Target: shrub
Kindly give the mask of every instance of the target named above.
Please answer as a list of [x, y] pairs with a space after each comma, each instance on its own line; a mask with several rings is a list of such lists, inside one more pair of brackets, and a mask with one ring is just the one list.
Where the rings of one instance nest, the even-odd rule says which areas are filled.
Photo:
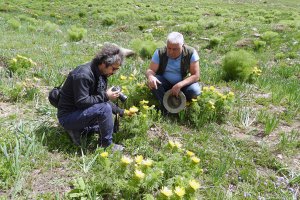
[[43, 27], [43, 31], [49, 34], [49, 33], [53, 33], [59, 30], [59, 25], [56, 24], [49, 21], [46, 21], [45, 25]]
[[266, 46], [266, 42], [264, 41], [259, 40], [254, 40], [253, 42], [255, 51], [256, 50], [260, 50]]
[[116, 18], [113, 16], [104, 16], [101, 23], [103, 26], [110, 26], [116, 23]]
[[158, 43], [154, 42], [156, 41], [148, 40], [144, 40], [144, 41], [140, 39], [136, 39], [132, 41], [132, 45], [135, 50], [141, 56], [139, 57], [146, 58], [151, 58], [155, 50], [158, 46]]
[[76, 26], [72, 26], [71, 28], [67, 30], [68, 32], [69, 39], [72, 41], [79, 41], [83, 39], [87, 33], [87, 30], [83, 28], [80, 28]]
[[14, 29], [19, 29], [21, 26], [21, 22], [15, 19], [11, 19], [7, 21], [10, 27], [12, 27]]
[[179, 32], [181, 32], [187, 34], [191, 34], [200, 32], [198, 30], [198, 23], [187, 23], [183, 24], [181, 27], [180, 25]]
[[269, 43], [276, 38], [279, 34], [275, 32], [271, 31], [267, 31], [265, 32], [261, 35], [261, 39], [267, 42], [268, 43]]
[[222, 41], [224, 39], [221, 37], [211, 37], [209, 41], [209, 43], [208, 47], [211, 48], [212, 48], [219, 45]]
[[223, 62], [223, 69], [225, 73], [225, 79], [228, 80], [234, 80], [249, 81], [250, 76], [252, 73], [254, 68], [257, 64], [257, 62], [253, 55], [244, 50], [241, 50], [237, 51], [232, 51], [226, 54], [224, 59]]

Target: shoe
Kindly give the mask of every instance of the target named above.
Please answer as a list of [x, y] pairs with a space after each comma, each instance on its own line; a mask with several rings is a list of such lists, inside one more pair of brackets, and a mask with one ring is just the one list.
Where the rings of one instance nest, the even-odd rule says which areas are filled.
[[81, 138], [81, 133], [73, 130], [66, 130], [72, 141], [76, 146], [80, 146], [81, 144], [80, 140]]
[[111, 144], [113, 145], [111, 149], [113, 153], [114, 152], [121, 152], [126, 148], [124, 146], [116, 144]]

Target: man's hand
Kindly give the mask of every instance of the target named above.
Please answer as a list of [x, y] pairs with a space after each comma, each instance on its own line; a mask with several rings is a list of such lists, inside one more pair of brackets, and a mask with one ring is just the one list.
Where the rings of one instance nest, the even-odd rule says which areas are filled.
[[171, 92], [172, 90], [172, 95], [176, 96], [177, 98], [182, 87], [180, 82], [176, 84], [172, 87]]
[[161, 83], [154, 75], [149, 75], [148, 80], [148, 85], [150, 89], [157, 89], [158, 88], [158, 84], [162, 84]]
[[109, 100], [116, 100], [119, 96], [120, 91], [112, 91], [112, 88], [114, 87], [109, 88], [106, 92], [107, 96], [108, 96]]

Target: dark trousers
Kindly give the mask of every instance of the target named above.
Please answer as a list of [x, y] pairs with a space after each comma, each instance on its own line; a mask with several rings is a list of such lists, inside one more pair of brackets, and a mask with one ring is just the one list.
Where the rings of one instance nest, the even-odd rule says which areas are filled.
[[[168, 81], [163, 77], [164, 76], [159, 75], [154, 76], [161, 82], [157, 89], [152, 90], [152, 92], [156, 97], [159, 101], [162, 111], [164, 112], [166, 111], [163, 105], [163, 100], [164, 94], [174, 86], [174, 84], [172, 84]], [[190, 85], [183, 87], [181, 90], [185, 95], [188, 101], [200, 95], [201, 93], [201, 88], [199, 83], [197, 82]]]
[[69, 114], [59, 118], [59, 123], [67, 130], [71, 130], [79, 134], [86, 133], [96, 132], [100, 132], [99, 143], [100, 146], [105, 147], [109, 146], [112, 142], [112, 137], [114, 124], [113, 119], [112, 113], [112, 109], [109, 103], [100, 103], [92, 106], [88, 108], [75, 111]]

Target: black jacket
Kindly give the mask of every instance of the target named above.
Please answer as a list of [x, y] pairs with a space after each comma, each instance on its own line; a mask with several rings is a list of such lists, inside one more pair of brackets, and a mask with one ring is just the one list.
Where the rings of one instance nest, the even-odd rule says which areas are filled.
[[92, 65], [92, 63], [87, 63], [79, 66], [70, 72], [66, 80], [61, 89], [60, 97], [58, 105], [58, 110], [57, 117], [59, 118], [80, 109], [84, 109], [94, 105], [98, 103], [108, 102], [111, 104], [112, 108], [114, 114], [118, 113], [123, 116], [124, 111], [111, 102], [109, 100], [106, 94], [107, 86], [107, 78], [101, 75], [98, 66]]

